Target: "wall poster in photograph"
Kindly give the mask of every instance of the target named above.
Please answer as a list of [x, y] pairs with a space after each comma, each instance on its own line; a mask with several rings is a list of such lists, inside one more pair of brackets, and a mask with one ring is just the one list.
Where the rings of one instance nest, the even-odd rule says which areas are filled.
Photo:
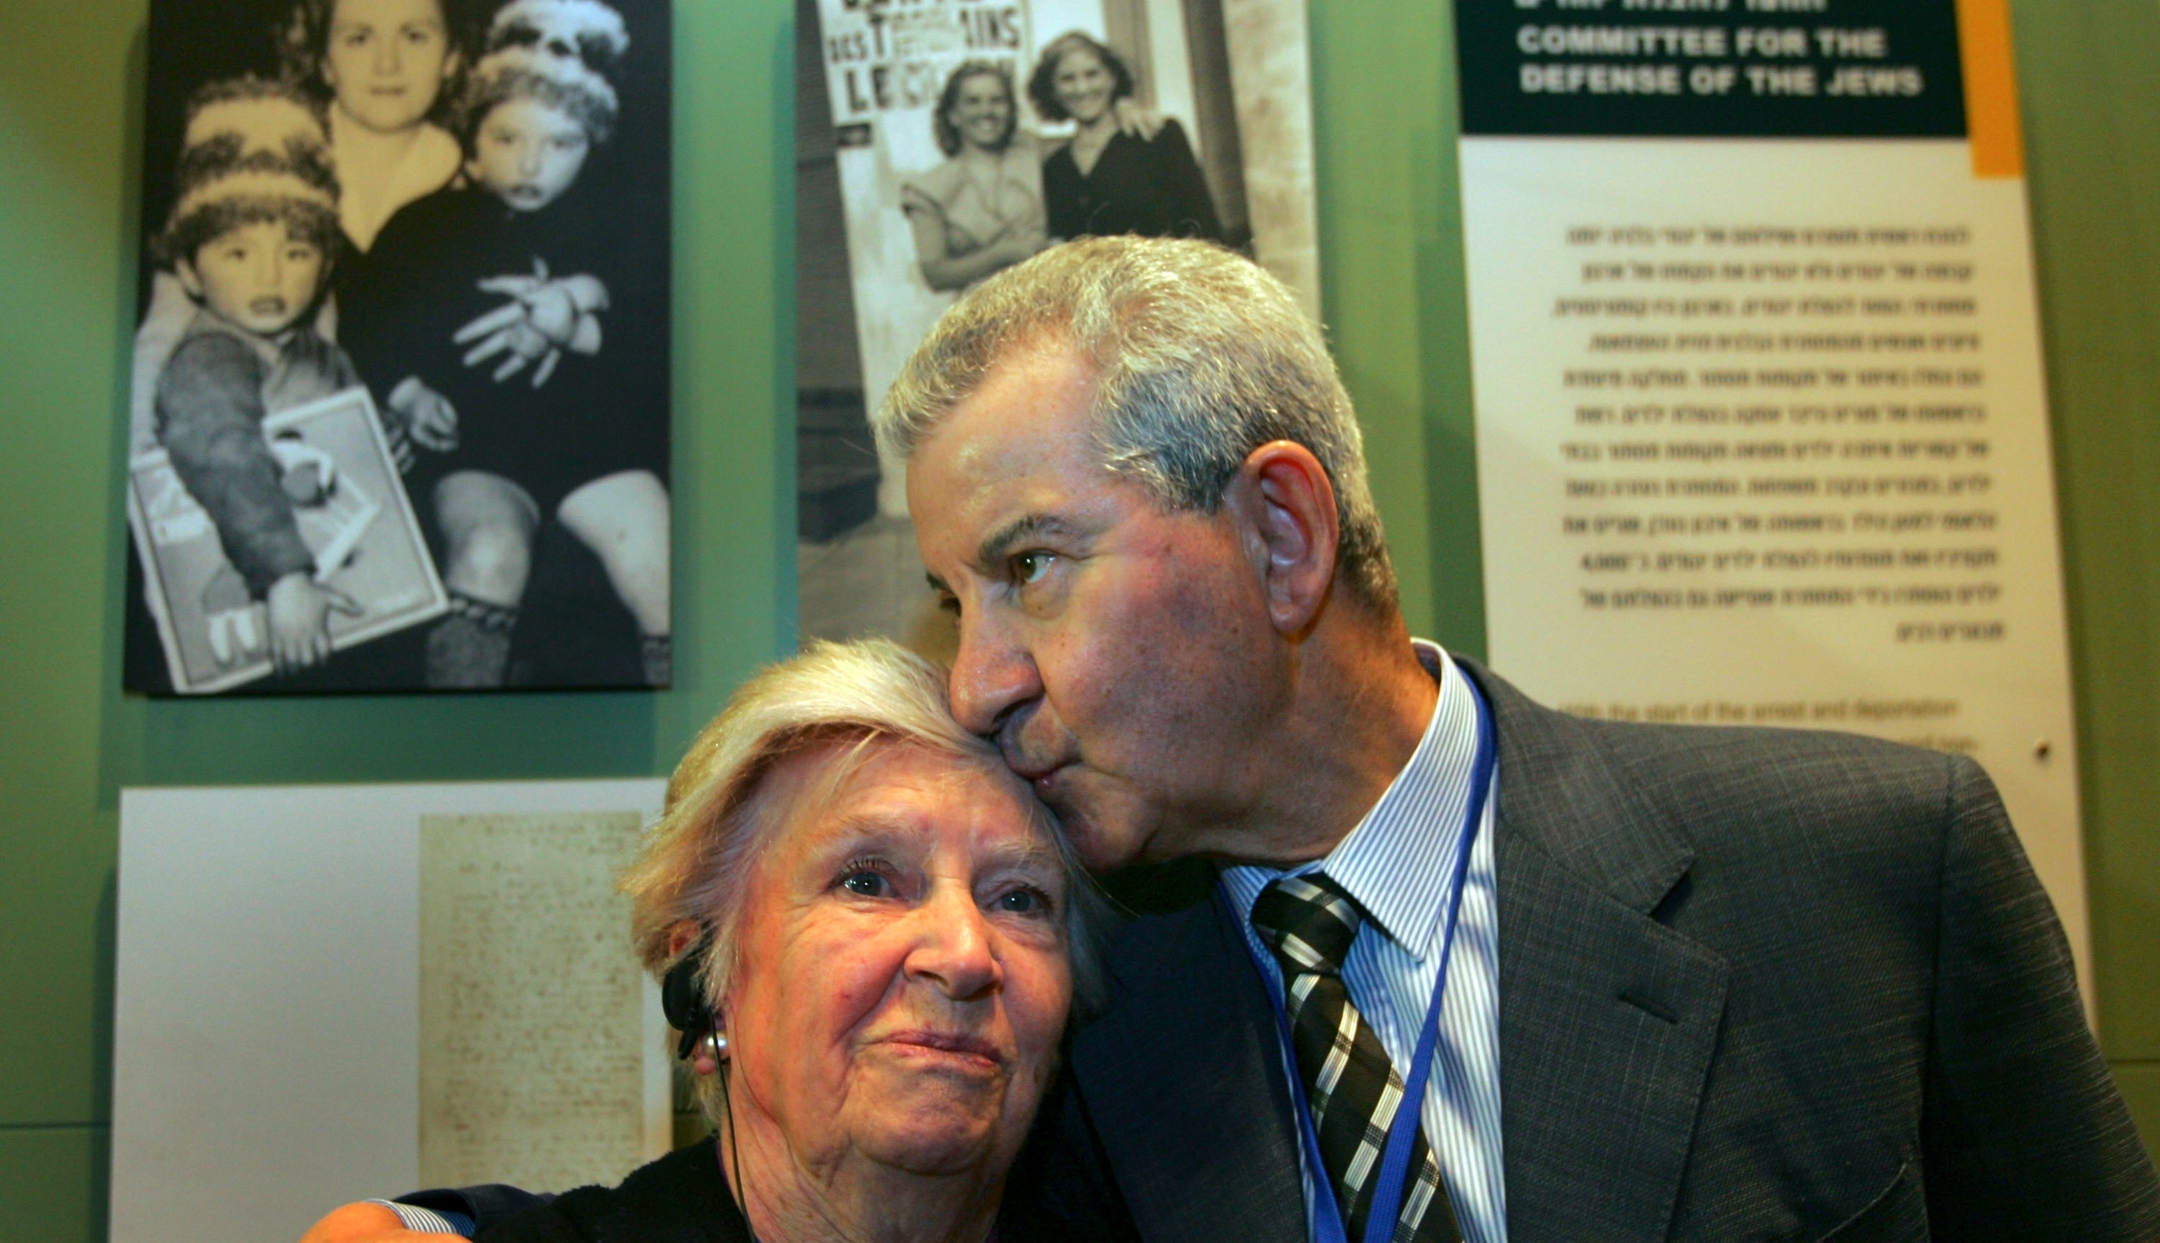
[[115, 975], [110, 1239], [115, 1243], [288, 1243], [334, 1205], [420, 1187], [503, 1182], [552, 1192], [618, 1179], [673, 1147], [672, 1050], [656, 984], [644, 973], [632, 943], [629, 900], [613, 884], [662, 806], [663, 780], [629, 780], [124, 790], [121, 795]]
[[1793, 726], [1857, 731], [1974, 757], [1997, 784], [2090, 983], [2073, 723], [2056, 507], [2022, 159], [2004, 0], [1828, 0], [1806, 5], [1645, 8], [1457, 0], [1463, 111], [1462, 168], [1486, 601], [1493, 667], [1542, 699], [1584, 715], [1650, 721]]
[[950, 632], [928, 591], [906, 511], [902, 471], [876, 453], [867, 424], [902, 363], [941, 313], [962, 291], [1057, 241], [1098, 232], [1205, 237], [1250, 254], [1320, 309], [1305, 0], [938, 0], [901, 6], [846, 0], [797, 0], [798, 450], [800, 629], [807, 638], [884, 634], [935, 654], [950, 647]]
[[[149, 19], [139, 301], [127, 421], [137, 557], [130, 567], [125, 688], [171, 694], [666, 686], [669, 681], [669, 0], [154, 0]], [[361, 409], [374, 429], [335, 450], [311, 439]], [[160, 540], [186, 527], [187, 548]]]

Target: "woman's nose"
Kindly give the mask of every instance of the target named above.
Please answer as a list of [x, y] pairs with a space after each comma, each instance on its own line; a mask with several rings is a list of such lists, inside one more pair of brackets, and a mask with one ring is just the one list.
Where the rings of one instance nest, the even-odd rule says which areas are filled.
[[972, 893], [961, 884], [940, 886], [918, 912], [919, 940], [908, 956], [906, 967], [909, 978], [929, 983], [952, 1001], [974, 1000], [995, 989], [1001, 978], [999, 965], [991, 950], [989, 926]]
[[987, 623], [976, 613], [962, 613], [959, 640], [950, 678], [950, 700], [955, 717], [968, 731], [985, 736], [993, 735], [1012, 712], [1040, 697], [1042, 690], [1039, 673], [1030, 653], [1005, 627]]

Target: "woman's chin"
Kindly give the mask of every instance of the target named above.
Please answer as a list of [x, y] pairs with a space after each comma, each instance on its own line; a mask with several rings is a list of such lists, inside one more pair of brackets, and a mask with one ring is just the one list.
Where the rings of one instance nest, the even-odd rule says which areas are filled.
[[978, 1167], [1007, 1148], [1016, 1148], [1021, 1135], [1005, 1136], [1011, 1081], [1002, 1073], [954, 1073], [955, 1068], [937, 1064], [926, 1066], [905, 1064], [878, 1068], [884, 1072], [860, 1079], [850, 1097], [855, 1146], [886, 1165], [920, 1174], [954, 1174]]
[[855, 1147], [880, 1164], [919, 1176], [948, 1176], [984, 1168], [1000, 1153], [999, 1130], [994, 1121], [965, 1108], [925, 1106], [903, 1115], [887, 1115], [876, 1119], [868, 1134], [857, 1134]]

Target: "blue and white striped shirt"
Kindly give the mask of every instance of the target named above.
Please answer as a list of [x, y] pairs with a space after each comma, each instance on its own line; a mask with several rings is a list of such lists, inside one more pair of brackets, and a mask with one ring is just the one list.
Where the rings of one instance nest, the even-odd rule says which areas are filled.
[[[1415, 752], [1373, 809], [1327, 857], [1284, 871], [1250, 865], [1225, 868], [1222, 882], [1268, 985], [1282, 989], [1279, 969], [1250, 924], [1251, 908], [1266, 884], [1278, 877], [1324, 870], [1370, 915], [1353, 944], [1342, 973], [1350, 996], [1404, 1078], [1437, 981], [1452, 865], [1469, 805], [1478, 731], [1474, 693], [1461, 672], [1440, 647], [1417, 639], [1417, 654], [1441, 688], [1434, 714]], [[1498, 778], [1496, 766], [1466, 878], [1438, 1038], [1420, 1123], [1433, 1146], [1466, 1243], [1507, 1243], [1500, 1101], [1494, 844]], [[1310, 1238], [1314, 1171], [1302, 1170]], [[1291, 1050], [1282, 1050], [1289, 1083], [1301, 1082]]]

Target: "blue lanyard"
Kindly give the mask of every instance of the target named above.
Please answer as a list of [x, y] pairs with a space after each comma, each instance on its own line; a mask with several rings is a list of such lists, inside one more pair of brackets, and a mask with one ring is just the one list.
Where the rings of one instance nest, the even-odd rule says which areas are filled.
[[[1474, 687], [1469, 688], [1478, 726], [1469, 802], [1452, 872], [1437, 981], [1412, 1060], [1410, 1076], [1390, 1127], [1363, 1243], [1385, 1243], [1392, 1238], [1401, 1204], [1436, 1043], [1454, 938], [1474, 840], [1479, 830], [1492, 781], [1496, 747], [1491, 716]], [[1318, 1142], [1317, 1132], [1304, 1091], [1293, 1080], [1291, 1096], [1314, 1189], [1313, 1215], [1316, 1243], [1347, 1243], [1346, 1228]], [[1296, 1064], [1292, 1033], [1280, 988], [1268, 989], [1284, 1049], [1290, 1051], [1293, 1068]]]

